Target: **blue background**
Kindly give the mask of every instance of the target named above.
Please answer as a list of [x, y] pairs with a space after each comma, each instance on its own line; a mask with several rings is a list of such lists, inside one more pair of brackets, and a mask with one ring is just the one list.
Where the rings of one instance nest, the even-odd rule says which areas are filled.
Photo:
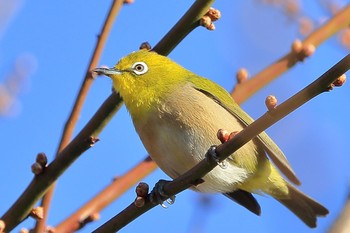
[[[103, 22], [112, 1], [47, 1], [39, 0], [35, 2], [20, 0], [7, 1], [1, 0], [0, 8], [0, 84], [5, 83], [6, 78], [14, 72], [16, 64], [26, 71], [27, 77], [20, 85], [20, 91], [13, 104], [0, 118], [1, 167], [0, 172], [0, 214], [4, 213], [18, 197], [32, 179], [30, 168], [38, 152], [45, 152], [52, 161], [65, 123], [81, 83]], [[300, 189], [330, 209], [329, 217], [319, 219], [317, 229], [311, 230], [271, 197], [256, 196], [262, 207], [262, 217], [257, 217], [221, 195], [203, 195], [188, 191], [179, 194], [175, 204], [167, 209], [156, 207], [126, 227], [122, 232], [138, 232], [143, 230], [157, 232], [324, 232], [330, 227], [341, 210], [349, 192], [350, 160], [348, 148], [350, 127], [348, 102], [350, 95], [348, 84], [317, 97], [267, 130], [269, 134], [284, 151], [303, 183]], [[192, 33], [169, 55], [172, 59], [198, 74], [210, 78], [230, 91], [235, 84], [235, 72], [241, 67], [246, 67], [251, 74], [255, 74], [288, 52], [291, 44], [296, 38], [303, 38], [298, 32], [298, 26], [295, 18], [288, 16], [279, 8], [263, 4], [259, 1], [218, 1], [213, 5], [222, 12], [222, 19], [215, 23], [217, 29], [212, 32], [199, 27]], [[72, 213], [109, 183], [113, 177], [121, 175], [142, 160], [147, 153], [135, 132], [128, 113], [123, 107], [99, 136], [102, 140], [80, 157], [61, 177], [58, 182], [49, 216], [49, 224], [54, 226]], [[124, 6], [118, 16], [105, 48], [100, 64], [112, 66], [123, 56], [137, 49], [141, 42], [147, 41], [154, 46], [188, 9], [192, 1], [137, 1], [133, 4]], [[315, 79], [347, 54], [348, 50], [340, 44], [337, 35], [321, 45], [312, 57], [294, 67], [241, 105], [255, 119], [267, 111], [263, 101], [267, 95], [272, 94], [281, 102], [297, 92]], [[89, 93], [78, 123], [76, 133], [82, 128], [109, 94], [111, 89], [111, 81], [106, 77], [96, 79]], [[128, 205], [135, 197], [133, 188], [101, 212], [101, 219], [86, 226], [81, 232], [90, 232]], [[326, 7], [317, 1], [302, 1], [301, 14], [312, 18], [317, 26], [331, 15]], [[162, 171], [158, 170], [143, 180], [153, 186], [158, 179], [168, 178]], [[35, 222], [30, 219], [22, 223], [15, 231], [23, 227], [31, 228]], [[340, 1], [343, 5], [349, 1]]]

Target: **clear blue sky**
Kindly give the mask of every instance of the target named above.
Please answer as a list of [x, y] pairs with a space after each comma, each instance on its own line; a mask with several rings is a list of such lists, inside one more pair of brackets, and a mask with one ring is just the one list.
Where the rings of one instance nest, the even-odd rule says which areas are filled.
[[[32, 178], [30, 167], [38, 152], [45, 152], [52, 161], [65, 123], [84, 75], [98, 35], [111, 1], [68, 1], [58, 2], [14, 0], [10, 1], [0, 0], [0, 87], [14, 70], [15, 65], [24, 65], [28, 75], [16, 96], [16, 100], [7, 114], [0, 116], [1, 169], [0, 174], [0, 210], [1, 216], [19, 196]], [[337, 216], [349, 192], [350, 162], [348, 147], [350, 130], [348, 100], [350, 96], [348, 83], [343, 87], [317, 97], [272, 127], [267, 131], [286, 154], [302, 182], [302, 190], [330, 209], [330, 216], [318, 220], [318, 228], [312, 232], [325, 232]], [[189, 69], [218, 83], [230, 91], [235, 83], [234, 74], [239, 67], [246, 67], [253, 75], [289, 51], [290, 45], [295, 38], [299, 37], [297, 24], [280, 10], [250, 0], [246, 1], [218, 1], [214, 6], [222, 11], [222, 19], [216, 23], [216, 30], [211, 32], [200, 27], [184, 40], [170, 55], [172, 59]], [[262, 208], [262, 217], [257, 217], [221, 195], [210, 195], [211, 204], [208, 208], [199, 206], [200, 195], [189, 190], [177, 195], [176, 203], [168, 209], [156, 207], [125, 228], [123, 232], [149, 231], [174, 233], [181, 232], [311, 232], [305, 225], [284, 207], [270, 197], [257, 196]], [[116, 176], [121, 175], [144, 158], [146, 152], [136, 133], [126, 110], [123, 107], [101, 134], [101, 141], [83, 155], [59, 180], [49, 216], [49, 224], [54, 226], [92, 197]], [[123, 7], [117, 19], [107, 43], [100, 64], [111, 66], [121, 57], [137, 49], [141, 42], [147, 41], [154, 46], [189, 7], [193, 1], [144, 1], [136, 0], [134, 4]], [[313, 57], [298, 65], [244, 103], [242, 107], [256, 119], [265, 112], [264, 100], [267, 95], [273, 94], [282, 102], [311, 82], [347, 54], [348, 50], [340, 45], [336, 36], [320, 46]], [[111, 80], [101, 77], [94, 82], [80, 117], [76, 132], [83, 127], [111, 91]], [[133, 188], [101, 213], [101, 220], [88, 225], [80, 232], [90, 232], [128, 205], [135, 197]], [[301, 15], [312, 16], [317, 25], [330, 14], [318, 1], [303, 1]], [[159, 170], [143, 180], [152, 186], [158, 179], [169, 179], [164, 173]], [[32, 228], [34, 220], [26, 220], [14, 232], [22, 227]], [[350, 1], [339, 1], [344, 4]]]

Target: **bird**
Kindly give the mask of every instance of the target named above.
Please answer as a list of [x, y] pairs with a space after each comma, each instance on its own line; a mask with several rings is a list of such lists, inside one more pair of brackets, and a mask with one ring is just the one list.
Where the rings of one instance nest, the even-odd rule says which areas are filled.
[[[218, 129], [224, 129], [230, 132], [240, 131], [253, 122], [252, 118], [239, 106], [224, 88], [210, 80], [194, 73], [178, 64], [167, 57], [150, 50], [141, 49], [123, 57], [113, 68], [96, 68], [92, 70], [99, 75], [105, 75], [112, 79], [114, 89], [120, 94], [131, 117], [135, 128], [143, 144], [153, 161], [168, 175], [174, 179], [189, 170], [204, 159], [206, 153], [210, 146], [221, 143], [217, 136]], [[192, 186], [193, 190], [206, 193], [221, 193], [257, 215], [261, 215], [261, 207], [252, 194], [268, 194], [285, 206], [311, 228], [316, 228], [317, 217], [326, 216], [329, 212], [326, 208], [296, 188], [301, 183], [281, 150], [266, 133], [262, 132], [231, 155], [224, 161], [226, 166], [217, 166], [202, 178], [202, 182]]]

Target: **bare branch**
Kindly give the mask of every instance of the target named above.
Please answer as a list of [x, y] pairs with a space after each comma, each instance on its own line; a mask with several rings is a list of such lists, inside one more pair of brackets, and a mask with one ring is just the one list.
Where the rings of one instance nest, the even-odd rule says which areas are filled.
[[59, 154], [56, 159], [45, 168], [45, 173], [35, 176], [31, 182], [22, 194], [10, 208], [1, 218], [5, 222], [6, 226], [5, 232], [9, 232], [27, 217], [35, 203], [41, 198], [51, 185], [81, 154], [94, 145], [95, 139], [92, 135], [96, 135], [104, 126], [105, 119], [110, 119], [121, 106], [122, 102], [118, 94], [115, 93], [106, 100], [87, 124], [80, 132]]
[[[300, 59], [299, 54], [292, 51], [272, 64], [250, 79], [242, 83], [238, 83], [232, 92], [232, 96], [238, 104], [242, 103], [263, 87], [275, 79], [283, 73], [295, 65]], [[306, 46], [306, 48], [311, 45], [316, 47], [333, 35], [346, 27], [350, 26], [350, 5], [349, 5], [340, 11], [326, 23], [311, 34], [302, 42], [302, 47]], [[302, 48], [300, 51], [303, 52]]]
[[188, 34], [198, 26], [199, 26], [199, 22], [203, 15], [207, 13], [210, 7], [214, 2], [214, 0], [197, 0], [175, 25], [173, 27], [161, 40], [152, 50], [160, 54], [166, 56], [185, 38]]

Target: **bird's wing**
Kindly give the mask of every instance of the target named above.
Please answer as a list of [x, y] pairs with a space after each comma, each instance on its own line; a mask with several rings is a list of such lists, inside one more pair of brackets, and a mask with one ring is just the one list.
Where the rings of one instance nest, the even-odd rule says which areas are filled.
[[[193, 83], [193, 87], [207, 96], [224, 108], [240, 121], [243, 125], [247, 126], [253, 122], [253, 119], [238, 106], [233, 100], [229, 93], [224, 89], [220, 86], [213, 82], [207, 79], [197, 76], [190, 76], [189, 81]], [[286, 177], [292, 182], [297, 185], [300, 185], [300, 182], [284, 154], [280, 149], [264, 131], [257, 136], [258, 141], [260, 141], [264, 148], [267, 153], [273, 162]], [[209, 90], [216, 90], [215, 95]]]

